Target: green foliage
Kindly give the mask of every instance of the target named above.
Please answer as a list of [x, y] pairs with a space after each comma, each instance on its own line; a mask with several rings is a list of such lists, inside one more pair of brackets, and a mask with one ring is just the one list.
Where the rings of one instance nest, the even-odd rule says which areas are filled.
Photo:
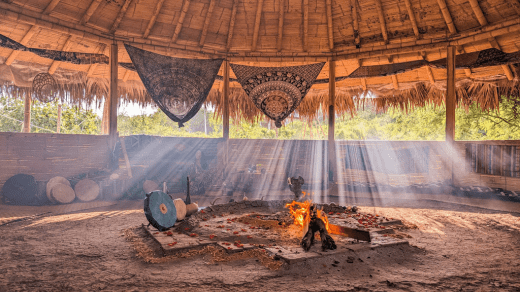
[[[64, 104], [62, 106], [62, 112], [60, 132], [67, 134], [99, 134], [100, 130], [100, 120], [92, 110], [87, 110], [81, 109], [77, 106], [71, 106]], [[42, 103], [38, 101], [33, 101], [31, 108], [31, 132], [38, 133], [51, 133], [57, 131], [58, 103], [57, 101], [49, 103]], [[24, 117], [24, 101], [16, 99], [9, 99], [4, 97], [0, 99], [0, 131], [5, 132], [21, 132]]]

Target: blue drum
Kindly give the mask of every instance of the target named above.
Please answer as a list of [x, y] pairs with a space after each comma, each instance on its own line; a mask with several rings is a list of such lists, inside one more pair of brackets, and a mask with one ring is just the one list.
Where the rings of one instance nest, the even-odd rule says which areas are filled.
[[150, 224], [156, 228], [160, 231], [163, 231], [173, 227], [177, 219], [177, 214], [175, 206], [172, 199], [168, 195], [161, 191], [154, 191], [147, 194], [144, 203], [144, 212], [146, 217]]

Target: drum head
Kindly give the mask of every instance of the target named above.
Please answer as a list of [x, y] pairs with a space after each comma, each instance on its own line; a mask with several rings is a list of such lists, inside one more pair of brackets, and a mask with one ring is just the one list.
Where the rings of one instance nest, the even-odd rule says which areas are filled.
[[170, 197], [166, 194], [160, 191], [154, 191], [149, 194], [148, 193], [144, 202], [144, 210], [146, 217], [151, 225], [161, 231], [171, 228], [175, 223], [177, 219], [177, 214], [175, 206], [173, 202]]

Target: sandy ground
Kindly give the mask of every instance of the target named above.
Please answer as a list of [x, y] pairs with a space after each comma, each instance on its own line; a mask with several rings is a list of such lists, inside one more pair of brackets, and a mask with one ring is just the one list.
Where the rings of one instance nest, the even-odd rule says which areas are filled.
[[[409, 228], [401, 230], [410, 236], [410, 246], [395, 246], [328, 256], [290, 265], [282, 264], [268, 268], [262, 258], [252, 257], [215, 263], [212, 253], [204, 253], [187, 258], [150, 261], [150, 257], [159, 259], [159, 255], [144, 255], [138, 246], [148, 246], [150, 239], [137, 227], [145, 221], [141, 202], [98, 203], [76, 207], [22, 207], [0, 206], [0, 291], [227, 291], [520, 291], [520, 204], [508, 202], [508, 212], [493, 210], [470, 205], [448, 202], [413, 201], [404, 207], [386, 207], [366, 206], [361, 208], [365, 211], [403, 220]], [[17, 217], [12, 214], [21, 214], [16, 222], [7, 223]]]

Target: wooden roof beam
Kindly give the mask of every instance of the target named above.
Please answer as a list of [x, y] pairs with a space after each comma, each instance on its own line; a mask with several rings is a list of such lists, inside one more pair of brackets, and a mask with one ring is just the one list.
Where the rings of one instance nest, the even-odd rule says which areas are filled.
[[[27, 44], [34, 35], [36, 32], [38, 28], [38, 26], [34, 25], [30, 27], [30, 28], [26, 33], [20, 42], [22, 45], [27, 45]], [[17, 50], [13, 50], [6, 60], [4, 64], [7, 65], [11, 65], [21, 51]]]
[[478, 0], [469, 0], [469, 2], [475, 15], [481, 26], [485, 26], [488, 25], [488, 22], [482, 11], [481, 7], [479, 5]]
[[328, 31], [329, 49], [332, 51], [334, 48], [333, 26], [332, 13], [332, 0], [326, 0], [326, 5], [327, 23]]
[[179, 17], [178, 22], [175, 29], [174, 34], [172, 38], [171, 42], [175, 43], [179, 35], [183, 25], [184, 20], [190, 4], [190, 0], [185, 0], [184, 4], [182, 8], [181, 13]]
[[285, 4], [286, 0], [279, 0], [279, 19], [278, 28], [277, 47], [277, 51], [281, 51], [282, 50], [283, 38], [283, 26], [284, 20]]
[[[514, 75], [510, 67], [506, 64], [507, 65], [501, 65], [502, 68], [506, 76], [510, 81], [514, 79]], [[500, 46], [494, 37], [489, 39], [489, 42], [492, 47], [496, 49], [501, 50], [501, 48]]]
[[381, 1], [382, 0], [375, 0], [376, 8], [378, 15], [381, 28], [382, 34], [385, 44], [388, 44], [388, 37], [385, 19], [384, 17], [382, 4]]
[[454, 24], [450, 13], [446, 4], [445, 0], [437, 0], [439, 6], [450, 33], [453, 34], [457, 33], [457, 30]]
[[229, 26], [227, 42], [226, 47], [226, 49], [228, 52], [231, 47], [231, 44], [233, 35], [236, 18], [236, 16], [238, 5], [238, 0], [234, 0], [233, 3], [233, 5], [231, 15]]
[[303, 50], [305, 53], [308, 49], [308, 26], [309, 20], [308, 22], [309, 10], [309, 0], [302, 0], [303, 20], [303, 31], [302, 35], [303, 39]]
[[83, 25], [87, 23], [98, 7], [100, 5], [101, 1], [102, 0], [93, 0], [91, 4], [83, 16], [80, 22]]
[[357, 4], [357, 0], [350, 0], [350, 3], [352, 15], [353, 29], [353, 33], [355, 41], [356, 48], [360, 48], [360, 44], [359, 25], [358, 19]]
[[[72, 45], [73, 44], [74, 36], [70, 35], [69, 36], [66, 41], [63, 45], [59, 50], [60, 51], [68, 51]], [[60, 61], [58, 61], [54, 60], [48, 70], [48, 73], [52, 75], [52, 74], [56, 73], [55, 72], [58, 68], [60, 64]]]
[[61, 1], [59, 0], [52, 0], [47, 6], [42, 13], [45, 14], [50, 14], [58, 4]]
[[263, 0], [257, 0], [257, 6], [255, 22], [254, 27], [253, 36], [252, 47], [252, 51], [256, 51], [258, 41], [259, 31], [260, 26], [261, 18], [263, 7]]
[[152, 29], [155, 23], [157, 17], [160, 12], [161, 9], [165, 0], [159, 0], [156, 5], [153, 13], [150, 19], [146, 29], [143, 35], [143, 38], [148, 38]]
[[420, 36], [418, 28], [417, 23], [414, 12], [413, 7], [410, 1], [411, 0], [405, 0], [405, 3], [408, 13], [412, 26], [414, 33], [417, 39]]
[[209, 5], [208, 10], [205, 17], [205, 21], [203, 27], [202, 34], [201, 32], [201, 37], [199, 41], [199, 46], [204, 46], [205, 41], [210, 23], [213, 12], [215, 6], [216, 0], [211, 0]]
[[109, 32], [111, 34], [115, 33], [115, 32], [119, 26], [119, 25], [127, 10], [132, 0], [126, 0], [118, 13], [118, 14]]

